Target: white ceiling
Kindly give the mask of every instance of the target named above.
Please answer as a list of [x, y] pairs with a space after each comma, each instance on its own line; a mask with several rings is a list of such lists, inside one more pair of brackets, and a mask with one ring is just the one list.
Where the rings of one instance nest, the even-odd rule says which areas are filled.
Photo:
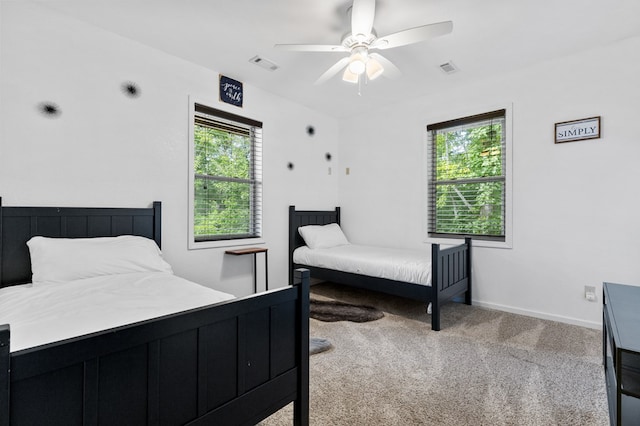
[[[377, 0], [374, 28], [380, 36], [424, 24], [453, 20], [454, 28], [451, 34], [425, 42], [384, 51], [384, 55], [400, 68], [403, 76], [396, 80], [380, 78], [362, 87], [360, 97], [356, 85], [343, 82], [339, 75], [319, 86], [313, 84], [322, 73], [342, 57], [344, 53], [308, 53], [278, 51], [272, 45], [281, 43], [339, 44], [342, 36], [350, 27], [347, 10], [353, 0], [43, 0], [37, 2], [65, 14], [223, 74], [338, 118], [345, 117], [385, 105], [447, 89], [453, 86], [600, 46], [640, 34], [640, 0]], [[276, 63], [280, 68], [272, 73], [248, 62], [256, 54]], [[440, 70], [439, 65], [452, 60], [460, 70], [449, 76]], [[625, 64], [612, 64], [612, 73], [615, 68]]]

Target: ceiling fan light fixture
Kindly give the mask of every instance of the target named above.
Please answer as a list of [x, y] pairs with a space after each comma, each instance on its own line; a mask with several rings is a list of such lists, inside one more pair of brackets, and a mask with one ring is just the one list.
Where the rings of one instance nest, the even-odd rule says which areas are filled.
[[354, 59], [349, 63], [348, 70], [352, 73], [358, 75], [362, 74], [365, 70], [366, 68], [366, 64], [360, 59]]
[[365, 72], [366, 68], [366, 65], [368, 58], [367, 52], [365, 48], [358, 47], [354, 49], [349, 62], [348, 68], [351, 73], [359, 75]]
[[369, 80], [374, 80], [379, 77], [383, 73], [384, 69], [380, 62], [373, 58], [369, 58], [366, 64], [366, 70], [367, 76]]
[[343, 79], [343, 81], [355, 84], [357, 84], [359, 80], [359, 74], [358, 74], [351, 72], [349, 67], [346, 67], [344, 71], [342, 79]]

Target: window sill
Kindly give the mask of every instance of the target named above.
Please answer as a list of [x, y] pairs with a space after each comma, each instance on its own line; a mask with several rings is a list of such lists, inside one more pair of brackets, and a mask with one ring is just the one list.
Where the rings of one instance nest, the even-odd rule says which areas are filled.
[[245, 239], [226, 240], [212, 241], [206, 241], [200, 242], [190, 241], [188, 249], [191, 250], [205, 249], [218, 248], [224, 248], [265, 244], [264, 239], [260, 238], [249, 238]]
[[[475, 247], [498, 248], [501, 249], [512, 249], [512, 242], [509, 237], [506, 241], [492, 241], [472, 238], [472, 246]], [[452, 245], [456, 245], [464, 243], [464, 238], [434, 238], [428, 237], [425, 241], [426, 243], [433, 244]]]

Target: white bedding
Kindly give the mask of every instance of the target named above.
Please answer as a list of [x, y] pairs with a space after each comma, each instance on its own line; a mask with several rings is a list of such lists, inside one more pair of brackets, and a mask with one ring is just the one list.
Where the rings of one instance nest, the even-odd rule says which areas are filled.
[[167, 272], [137, 272], [131, 273], [94, 277], [67, 282], [40, 286], [27, 285], [15, 286], [0, 289], [0, 324], [11, 324], [11, 348], [12, 352], [161, 316], [233, 299], [233, 295], [213, 290], [186, 280]]
[[294, 252], [293, 257], [294, 263], [382, 278], [417, 284], [431, 285], [431, 253], [414, 250], [387, 248], [348, 244], [325, 249], [311, 249], [306, 246], [299, 247]]

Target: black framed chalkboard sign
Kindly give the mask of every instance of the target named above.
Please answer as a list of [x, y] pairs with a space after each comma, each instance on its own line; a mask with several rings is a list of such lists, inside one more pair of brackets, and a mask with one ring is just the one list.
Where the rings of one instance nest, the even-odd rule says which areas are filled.
[[243, 104], [243, 83], [220, 74], [219, 77], [219, 87], [220, 101], [242, 108]]

